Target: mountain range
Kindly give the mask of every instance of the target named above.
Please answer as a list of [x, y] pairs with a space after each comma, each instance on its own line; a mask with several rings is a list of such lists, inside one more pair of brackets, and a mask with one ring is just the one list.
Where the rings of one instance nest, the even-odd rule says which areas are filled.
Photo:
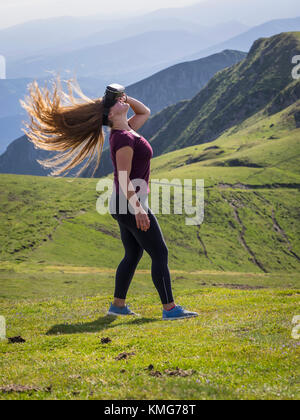
[[[87, 17], [78, 17], [64, 16], [47, 19], [33, 20], [4, 29], [0, 30], [0, 52], [8, 58], [19, 58], [53, 49], [58, 50], [87, 47], [97, 44], [117, 41], [121, 39], [149, 31], [175, 30], [180, 29], [198, 33], [206, 30], [207, 34], [206, 39], [207, 46], [222, 41], [215, 38], [223, 35], [223, 40], [237, 35], [237, 30], [241, 32], [254, 25], [258, 25], [271, 20], [300, 16], [300, 6], [298, 0], [287, 0], [283, 3], [270, 0], [261, 1], [257, 0], [208, 0], [183, 7], [159, 9], [149, 13], [140, 14], [136, 16], [121, 16], [117, 14], [115, 18], [109, 18], [101, 14]], [[77, 48], [76, 43], [80, 44]]]
[[294, 17], [296, 18], [280, 19], [269, 21], [264, 23], [253, 27], [238, 35], [233, 37], [230, 39], [199, 51], [194, 54], [183, 57], [187, 60], [191, 60], [213, 54], [220, 51], [220, 49], [235, 49], [244, 51], [248, 52], [251, 46], [256, 39], [263, 37], [268, 37], [284, 32], [299, 31], [300, 27], [300, 17]]
[[[224, 52], [202, 59], [179, 64], [166, 69], [142, 81], [126, 87], [126, 91], [130, 96], [135, 97], [144, 102], [151, 108], [153, 113], [160, 111], [168, 105], [173, 104], [182, 99], [189, 99], [197, 93], [208, 81], [216, 72], [225, 67], [233, 64], [245, 57], [246, 53], [235, 51], [224, 51]], [[6, 146], [14, 139], [18, 138], [22, 135], [20, 122], [27, 119], [23, 109], [21, 107], [19, 101], [27, 92], [27, 86], [31, 79], [8, 79], [6, 80], [0, 80], [0, 127], [1, 131], [0, 144], [0, 153], [5, 151]], [[104, 95], [105, 87], [109, 84], [108, 78], [106, 82], [100, 79], [90, 78], [79, 78], [78, 81], [84, 93], [93, 98]], [[42, 87], [47, 80], [42, 79], [37, 79], [38, 82]]]
[[[66, 77], [71, 74], [75, 74], [79, 77], [90, 77], [104, 79], [114, 79], [125, 85], [132, 84], [172, 65], [185, 61], [194, 60], [220, 52], [226, 49], [235, 49], [248, 52], [254, 40], [262, 36], [271, 36], [277, 33], [297, 30], [300, 26], [300, 18], [293, 18], [266, 22], [253, 28], [245, 30], [239, 27], [232, 30], [239, 33], [230, 38], [228, 31], [223, 31], [224, 25], [206, 30], [202, 28], [197, 32], [183, 29], [179, 26], [175, 29], [152, 30], [127, 36], [112, 42], [108, 37], [106, 42], [97, 40], [100, 36], [91, 36], [94, 40], [93, 45], [81, 46], [81, 42], [68, 48], [64, 42], [64, 52], [57, 47], [51, 50], [44, 50], [20, 59], [16, 57], [7, 59], [7, 73], [9, 78], [32, 77], [44, 78], [56, 71]], [[130, 54], [130, 48], [133, 48], [134, 53]], [[225, 25], [228, 29], [231, 25]], [[232, 28], [235, 28], [235, 21]]]
[[146, 15], [148, 19], [164, 18], [168, 17], [171, 19], [175, 17], [188, 20], [206, 25], [215, 25], [225, 21], [233, 20], [238, 21], [249, 26], [258, 25], [268, 20], [289, 18], [292, 16], [300, 16], [300, 3], [296, 0], [287, 0], [284, 2], [269, 0], [216, 0], [208, 0], [180, 8], [169, 8], [157, 10]]
[[[256, 114], [263, 112], [267, 115], [272, 115], [286, 109], [300, 98], [299, 88], [300, 84], [299, 80], [293, 80], [291, 73], [293, 65], [291, 60], [294, 55], [300, 54], [299, 40], [300, 32], [290, 32], [276, 35], [269, 38], [261, 38], [255, 41], [246, 57], [235, 64], [217, 72], [192, 99], [181, 100], [165, 108], [151, 117], [139, 132], [151, 142], [155, 157], [180, 149], [213, 141], [231, 128], [241, 124], [246, 120], [254, 118]], [[28, 150], [22, 153], [18, 151], [21, 144], [29, 143], [25, 136], [9, 146], [7, 152], [0, 157], [0, 172], [9, 172], [15, 155], [22, 155], [23, 159], [18, 169], [22, 174], [22, 165], [27, 164], [26, 153], [32, 153]], [[112, 167], [108, 147], [103, 153], [96, 177], [106, 176], [112, 172]], [[295, 111], [294, 118], [296, 123], [299, 124], [299, 112]], [[232, 166], [242, 163], [233, 161]], [[85, 176], [89, 176], [90, 171], [86, 171]], [[23, 173], [31, 173], [30, 170]]]
[[[254, 42], [246, 58], [234, 65], [218, 72], [192, 99], [183, 102], [175, 108], [166, 108], [149, 120], [140, 130], [141, 135], [155, 120], [156, 126], [152, 133], [155, 133], [150, 139], [154, 157], [191, 146], [211, 142], [233, 127], [263, 111], [267, 116], [281, 111], [300, 99], [300, 80], [292, 79], [292, 56], [300, 54], [300, 32], [281, 33], [269, 38], [260, 38]], [[112, 172], [109, 167], [109, 150], [103, 152], [102, 158], [105, 163], [97, 171], [95, 176], [100, 177]], [[294, 116], [295, 124], [299, 124], [299, 114], [297, 109]], [[233, 165], [243, 164], [233, 161]]]
[[[129, 75], [125, 73], [123, 63], [119, 66], [121, 74], [113, 74], [108, 71], [101, 77], [99, 68], [95, 71], [96, 77], [87, 76], [86, 72], [82, 72], [82, 76], [77, 77], [85, 93], [90, 97], [101, 96], [109, 83], [118, 82], [126, 86], [136, 87], [155, 74], [161, 72], [177, 64], [181, 65], [186, 61], [194, 61], [200, 58], [208, 57], [227, 49], [248, 52], [253, 42], [259, 37], [271, 36], [277, 33], [292, 31], [300, 27], [300, 17], [291, 19], [283, 19], [266, 22], [218, 44], [212, 45], [214, 40], [224, 34], [223, 40], [227, 38], [230, 32], [241, 31], [238, 22], [229, 22], [209, 27], [205, 27], [198, 24], [195, 27], [191, 26], [191, 32], [185, 32], [193, 36], [201, 36], [206, 46], [213, 45], [205, 50], [198, 50], [201, 45], [197, 45], [198, 53], [185, 56], [181, 61], [176, 54], [176, 45], [174, 49], [175, 59], [158, 66], [158, 72], [154, 71], [152, 60], [150, 59], [152, 70], [142, 70], [137, 62], [137, 67], [132, 69]], [[34, 57], [28, 57], [25, 47], [23, 53], [27, 57], [22, 60], [18, 60], [17, 73], [22, 76], [14, 79], [0, 80], [0, 153], [4, 152], [7, 145], [16, 138], [22, 135], [20, 122], [25, 116], [19, 104], [19, 99], [25, 96], [28, 83], [35, 79], [42, 83], [50, 78], [52, 74], [46, 73], [44, 77], [39, 78], [36, 74], [32, 77], [23, 78], [23, 60], [30, 62], [34, 73]], [[33, 23], [32, 28], [26, 24], [16, 26], [7, 30], [9, 34], [8, 38], [7, 49], [13, 48], [16, 38], [20, 41], [15, 44], [21, 47], [22, 43], [28, 40], [34, 45], [33, 39], [36, 38], [38, 43], [43, 37], [43, 31], [40, 37], [34, 36], [38, 30], [42, 31], [42, 27], [38, 21]], [[80, 36], [76, 31], [78, 37], [73, 44], [67, 41], [62, 44], [64, 49], [70, 54], [76, 54], [72, 49], [99, 42], [98, 35], [103, 34], [115, 33], [116, 39], [122, 35], [105, 25], [101, 32], [92, 32], [90, 36]], [[56, 20], [52, 19], [46, 20], [44, 31], [49, 33], [58, 22], [58, 32], [63, 28], [64, 18]], [[162, 101], [160, 106], [161, 97], [159, 96], [153, 111], [153, 113], [172, 103], [170, 102]], [[163, 27], [165, 17], [154, 20], [152, 26], [156, 28]], [[51, 48], [47, 48], [46, 43], [43, 52], [38, 55], [40, 61], [50, 53]], [[186, 28], [187, 21], [180, 21], [175, 19], [179, 29]], [[139, 30], [137, 24], [128, 26], [132, 33]], [[67, 28], [78, 21], [67, 18]], [[139, 87], [134, 90], [132, 96], [142, 93]], [[88, 49], [94, 51], [101, 47], [97, 45]], [[149, 48], [156, 48], [151, 39]], [[70, 72], [65, 74], [66, 78], [73, 76]], [[112, 43], [117, 48], [123, 43]], [[58, 53], [59, 49], [57, 45], [53, 49]], [[140, 98], [148, 102], [148, 96]], [[0, 30], [0, 45], [3, 34]], [[148, 24], [151, 28], [151, 20], [147, 19]], [[86, 25], [90, 20], [83, 19]], [[163, 29], [172, 28], [171, 24]], [[180, 88], [185, 89], [187, 82]], [[150, 76], [141, 77], [150, 72]], [[80, 51], [84, 51], [87, 49], [82, 47]], [[144, 33], [145, 38], [150, 34]], [[109, 58], [110, 52], [107, 57], [109, 66]], [[201, 88], [201, 81], [197, 86]], [[190, 98], [188, 95], [181, 98]], [[169, 42], [174, 43], [169, 37]], [[95, 17], [96, 21], [100, 18]], [[151, 55], [149, 50], [147, 54]]]
[[[286, 107], [299, 98], [299, 89], [300, 81], [292, 79], [292, 57], [300, 54], [299, 40], [300, 32], [287, 32], [268, 38], [260, 38], [254, 42], [246, 58], [235, 65], [218, 72], [201, 91], [152, 138], [152, 144], [157, 154], [163, 153], [195, 144], [209, 142], [215, 139], [230, 127], [240, 123], [268, 105], [272, 109], [277, 112]], [[280, 97], [280, 106], [271, 106], [278, 103]]]

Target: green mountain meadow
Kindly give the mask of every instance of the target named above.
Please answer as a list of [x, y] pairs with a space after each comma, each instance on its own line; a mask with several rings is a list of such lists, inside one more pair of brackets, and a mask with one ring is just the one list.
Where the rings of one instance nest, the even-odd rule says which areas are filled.
[[[118, 224], [109, 213], [101, 216], [96, 210], [98, 178], [57, 178], [22, 175], [0, 174], [0, 315], [5, 316], [7, 324], [7, 337], [21, 336], [26, 340], [23, 344], [0, 343], [0, 399], [292, 399], [299, 399], [299, 340], [292, 337], [292, 318], [299, 314], [300, 256], [300, 213], [299, 209], [300, 169], [300, 109], [299, 80], [290, 80], [291, 53], [300, 49], [300, 32], [294, 32], [257, 40], [245, 60], [220, 72], [190, 101], [180, 103], [173, 119], [163, 125], [150, 143], [160, 151], [152, 159], [150, 181], [165, 179], [173, 183], [187, 179], [204, 179], [204, 219], [202, 225], [190, 226], [185, 223], [185, 214], [169, 214], [156, 213], [169, 250], [169, 265], [176, 302], [199, 313], [199, 317], [174, 323], [162, 322], [160, 302], [151, 278], [151, 259], [144, 251], [127, 296], [132, 308], [142, 315], [138, 318], [121, 319], [105, 316], [113, 295], [115, 271], [124, 254]], [[175, 200], [171, 188], [171, 204]], [[149, 204], [151, 208], [151, 182]]]

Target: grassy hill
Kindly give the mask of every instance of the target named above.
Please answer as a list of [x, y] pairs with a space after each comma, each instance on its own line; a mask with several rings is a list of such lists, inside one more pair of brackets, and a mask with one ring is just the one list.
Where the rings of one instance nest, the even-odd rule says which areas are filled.
[[[151, 179], [205, 179], [205, 205], [204, 224], [197, 226], [186, 226], [185, 215], [172, 215], [156, 214], [163, 227], [167, 243], [174, 245], [170, 247], [170, 264], [174, 269], [270, 272], [277, 271], [298, 271], [300, 259], [298, 196], [300, 183], [299, 164], [300, 157], [299, 142], [299, 130], [295, 116], [299, 113], [300, 101], [269, 117], [262, 111], [227, 131], [218, 139], [211, 143], [189, 147], [159, 156], [151, 161]], [[37, 263], [45, 261], [50, 264], [65, 264], [113, 268], [121, 255], [118, 226], [109, 214], [100, 216], [96, 211], [97, 194], [96, 189], [97, 179], [57, 179], [1, 174], [0, 179], [1, 216], [1, 240], [0, 257], [2, 261], [23, 261]], [[140, 268], [149, 267], [150, 258], [146, 254], [140, 263]]]
[[[269, 38], [260, 38], [254, 42], [246, 58], [235, 65], [218, 72], [201, 91], [184, 106], [165, 126], [161, 128], [151, 140], [152, 147], [156, 150], [156, 156], [173, 150], [193, 145], [209, 142], [216, 139], [228, 129], [242, 122], [268, 106], [269, 113], [275, 113], [291, 104], [300, 98], [300, 80], [294, 81], [291, 74], [293, 69], [292, 57], [300, 53], [300, 32], [288, 32], [279, 34]], [[295, 95], [288, 95], [292, 90]], [[286, 99], [280, 102], [278, 98]]]

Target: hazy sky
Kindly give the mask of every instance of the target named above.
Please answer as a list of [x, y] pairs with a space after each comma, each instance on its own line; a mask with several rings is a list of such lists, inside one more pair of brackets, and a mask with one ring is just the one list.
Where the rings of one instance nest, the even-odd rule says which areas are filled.
[[201, 2], [206, 0], [152, 0], [149, 2], [143, 0], [56, 0], [0, 0], [0, 28], [11, 26], [31, 19], [46, 18], [57, 16], [79, 16], [96, 14], [105, 16], [117, 14], [119, 18], [123, 13], [127, 16], [131, 14], [140, 14], [155, 10], [162, 8], [175, 7], [182, 7]]

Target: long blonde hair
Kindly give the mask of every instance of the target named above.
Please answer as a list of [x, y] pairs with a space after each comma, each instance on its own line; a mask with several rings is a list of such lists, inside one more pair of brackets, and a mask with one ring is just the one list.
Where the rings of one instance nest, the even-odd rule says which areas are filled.
[[[99, 166], [104, 142], [104, 135], [102, 123], [102, 118], [103, 106], [102, 97], [97, 99], [93, 100], [84, 95], [75, 79], [67, 80], [68, 90], [68, 94], [63, 91], [61, 84], [59, 75], [53, 83], [53, 93], [51, 99], [51, 94], [47, 87], [40, 89], [36, 80], [29, 85], [29, 96], [25, 96], [25, 100], [20, 100], [22, 107], [26, 110], [30, 117], [30, 123], [25, 123], [26, 129], [22, 128], [29, 140], [33, 143], [36, 148], [52, 151], [63, 152], [55, 154], [55, 156], [45, 160], [37, 160], [40, 164], [46, 168], [54, 168], [50, 175], [60, 175], [65, 172], [65, 175], [69, 173], [71, 169], [80, 164], [88, 157], [89, 157], [84, 166], [76, 173], [76, 177], [80, 175], [90, 164], [97, 157], [97, 161], [92, 176], [93, 177], [96, 171]], [[81, 103], [74, 97], [73, 88], [81, 99]], [[109, 120], [108, 124], [111, 128], [112, 124]]]

